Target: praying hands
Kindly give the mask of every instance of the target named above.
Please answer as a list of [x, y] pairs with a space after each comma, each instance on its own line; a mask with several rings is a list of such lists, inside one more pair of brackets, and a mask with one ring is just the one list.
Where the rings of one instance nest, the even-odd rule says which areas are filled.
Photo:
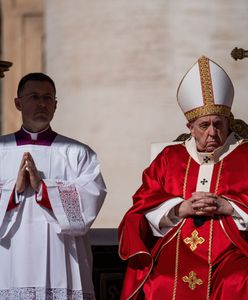
[[16, 188], [15, 188], [17, 193], [22, 193], [29, 184], [32, 187], [35, 192], [38, 192], [41, 184], [41, 179], [39, 173], [37, 169], [34, 161], [30, 153], [26, 151], [23, 155], [20, 165], [16, 182]]

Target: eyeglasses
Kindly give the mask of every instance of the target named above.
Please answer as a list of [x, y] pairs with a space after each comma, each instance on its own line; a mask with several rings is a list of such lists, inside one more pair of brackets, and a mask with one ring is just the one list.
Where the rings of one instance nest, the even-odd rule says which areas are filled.
[[56, 100], [58, 98], [50, 94], [46, 94], [42, 95], [34, 93], [32, 93], [30, 94], [21, 96], [18, 98], [28, 98], [26, 99], [36, 102], [34, 101], [39, 101], [41, 99], [45, 101], [46, 102], [52, 102]]

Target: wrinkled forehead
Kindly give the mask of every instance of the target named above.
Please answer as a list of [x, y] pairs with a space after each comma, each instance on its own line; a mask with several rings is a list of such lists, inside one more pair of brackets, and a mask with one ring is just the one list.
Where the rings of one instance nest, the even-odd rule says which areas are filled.
[[204, 122], [211, 123], [224, 123], [222, 124], [228, 123], [228, 118], [224, 116], [215, 114], [211, 115], [209, 115], [203, 116], [198, 118], [194, 121], [192, 123], [197, 124], [206, 123]]

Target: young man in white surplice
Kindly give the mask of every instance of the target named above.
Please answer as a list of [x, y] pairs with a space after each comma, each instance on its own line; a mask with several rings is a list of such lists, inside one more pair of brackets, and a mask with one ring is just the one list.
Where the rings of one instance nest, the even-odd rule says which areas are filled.
[[50, 124], [55, 112], [57, 103], [55, 85], [52, 79], [43, 73], [30, 73], [23, 77], [19, 83], [15, 105], [17, 109], [21, 112], [23, 124], [20, 131], [0, 137], [0, 187], [1, 191], [0, 212], [0, 299], [78, 299], [91, 300], [95, 299], [92, 281], [92, 262], [90, 246], [87, 234], [101, 207], [106, 194], [106, 188], [100, 172], [99, 162], [94, 151], [88, 146], [70, 138], [58, 134], [51, 129]]

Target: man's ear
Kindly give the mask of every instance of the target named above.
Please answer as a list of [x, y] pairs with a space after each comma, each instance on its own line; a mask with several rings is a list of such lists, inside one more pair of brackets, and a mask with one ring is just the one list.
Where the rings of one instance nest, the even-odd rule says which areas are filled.
[[18, 97], [14, 99], [15, 103], [15, 108], [16, 106], [17, 110], [21, 111], [21, 104], [20, 100], [21, 102], [20, 97], [19, 99]]
[[190, 131], [192, 127], [192, 123], [189, 122], [185, 125], [187, 126]]

